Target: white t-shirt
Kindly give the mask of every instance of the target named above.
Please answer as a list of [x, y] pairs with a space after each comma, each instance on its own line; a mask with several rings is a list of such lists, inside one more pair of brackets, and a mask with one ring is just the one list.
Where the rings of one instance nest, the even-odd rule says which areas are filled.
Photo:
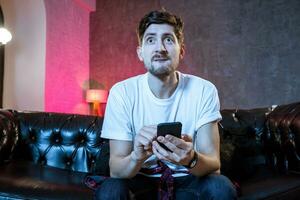
[[[133, 141], [136, 135], [143, 126], [154, 125], [165, 122], [182, 122], [182, 133], [187, 134], [195, 139], [197, 130], [204, 124], [221, 119], [219, 99], [216, 87], [210, 82], [195, 76], [181, 73], [177, 71], [179, 79], [178, 85], [172, 96], [166, 99], [160, 99], [155, 96], [150, 89], [148, 83], [148, 76], [149, 72], [144, 74], [133, 77], [115, 84], [110, 91], [103, 124], [101, 138], [129, 141]], [[146, 160], [143, 167], [149, 168], [153, 168], [157, 166], [157, 157], [154, 155]], [[173, 170], [187, 170], [186, 168], [168, 162], [164, 162]], [[181, 176], [187, 174], [177, 174], [173, 176]]]

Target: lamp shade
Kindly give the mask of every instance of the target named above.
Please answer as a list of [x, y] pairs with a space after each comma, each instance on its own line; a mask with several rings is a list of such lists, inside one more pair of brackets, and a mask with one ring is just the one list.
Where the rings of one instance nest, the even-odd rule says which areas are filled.
[[1, 44], [5, 44], [11, 40], [12, 39], [12, 35], [11, 34], [8, 30], [4, 28], [0, 28], [0, 42]]
[[89, 89], [88, 91], [87, 89], [86, 96], [86, 101], [89, 102], [94, 102], [105, 103], [107, 102], [108, 92], [107, 90], [93, 89]]

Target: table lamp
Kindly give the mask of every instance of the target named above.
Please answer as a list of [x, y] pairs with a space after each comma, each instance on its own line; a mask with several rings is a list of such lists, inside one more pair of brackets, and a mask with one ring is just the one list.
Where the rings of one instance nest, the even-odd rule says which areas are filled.
[[95, 115], [103, 117], [104, 115], [104, 110], [102, 104], [105, 104], [107, 101], [108, 96], [108, 92], [107, 90], [95, 89], [88, 89], [86, 93], [86, 101], [93, 104], [92, 111], [92, 115]]

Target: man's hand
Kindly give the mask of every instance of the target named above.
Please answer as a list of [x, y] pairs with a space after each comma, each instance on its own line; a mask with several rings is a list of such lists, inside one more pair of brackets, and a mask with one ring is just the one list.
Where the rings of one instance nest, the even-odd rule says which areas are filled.
[[120, 178], [132, 178], [138, 173], [142, 166], [145, 160], [153, 154], [152, 149], [152, 142], [156, 137], [156, 126], [144, 126], [134, 138], [134, 144], [132, 141], [114, 140], [110, 140], [110, 173], [111, 177]]
[[186, 135], [182, 135], [182, 139], [173, 136], [171, 135], [166, 135], [165, 137], [159, 136], [157, 140], [162, 143], [169, 148], [172, 152], [168, 151], [161, 147], [157, 141], [153, 141], [152, 150], [155, 155], [161, 160], [166, 160], [175, 164], [182, 165], [188, 165], [191, 160], [192, 160], [193, 156], [193, 146], [192, 139], [190, 136]]
[[[194, 142], [189, 136], [185, 135], [180, 139], [173, 137], [170, 135], [163, 138], [159, 137], [158, 136], [157, 140], [162, 143], [169, 148], [173, 152], [170, 152], [160, 147], [157, 141], [153, 141], [153, 152], [159, 159], [164, 160], [180, 165], [188, 165], [193, 158], [195, 152], [197, 153], [198, 161], [194, 167], [188, 171], [196, 176], [202, 176], [211, 173], [215, 172], [219, 173], [220, 166], [219, 145], [219, 137], [218, 126], [217, 122], [212, 122], [206, 124], [202, 126], [197, 130], [197, 134]], [[194, 148], [198, 151], [193, 150], [193, 142], [195, 146]]]
[[143, 162], [153, 154], [152, 147], [152, 143], [155, 139], [156, 137], [157, 127], [155, 126], [144, 126], [139, 132], [136, 136], [134, 142], [134, 149], [131, 155], [134, 160]]

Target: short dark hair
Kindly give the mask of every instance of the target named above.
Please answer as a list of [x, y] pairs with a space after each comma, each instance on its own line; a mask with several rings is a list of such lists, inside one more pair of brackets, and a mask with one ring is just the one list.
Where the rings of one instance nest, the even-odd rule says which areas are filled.
[[158, 11], [152, 11], [145, 15], [141, 20], [138, 27], [137, 31], [138, 41], [141, 46], [143, 38], [143, 37], [146, 30], [151, 24], [168, 24], [174, 27], [174, 31], [177, 38], [180, 44], [182, 45], [184, 41], [183, 30], [183, 22], [181, 18], [175, 15], [168, 12], [163, 9], [164, 10]]

